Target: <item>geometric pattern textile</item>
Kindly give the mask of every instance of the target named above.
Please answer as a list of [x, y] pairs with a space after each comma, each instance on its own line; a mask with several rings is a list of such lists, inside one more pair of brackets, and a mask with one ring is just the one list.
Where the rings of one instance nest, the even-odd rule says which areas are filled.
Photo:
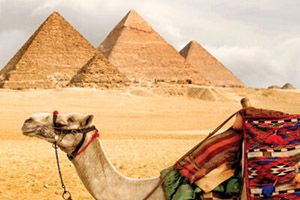
[[275, 188], [272, 194], [268, 199], [276, 200], [283, 199], [300, 199], [300, 189], [296, 188], [292, 183], [295, 176], [298, 173], [300, 164], [300, 115], [290, 115], [268, 116], [259, 115], [261, 116], [243, 116], [244, 142], [244, 173], [248, 200], [254, 200], [267, 199], [262, 193], [262, 188], [275, 184]]

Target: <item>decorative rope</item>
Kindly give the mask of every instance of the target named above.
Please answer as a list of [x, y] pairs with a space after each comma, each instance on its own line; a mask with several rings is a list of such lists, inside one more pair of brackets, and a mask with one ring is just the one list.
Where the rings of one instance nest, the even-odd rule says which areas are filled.
[[96, 137], [100, 137], [100, 133], [99, 135], [97, 128], [93, 136], [89, 142], [87, 143], [89, 144], [87, 144], [75, 155], [73, 159], [81, 154], [91, 143]]

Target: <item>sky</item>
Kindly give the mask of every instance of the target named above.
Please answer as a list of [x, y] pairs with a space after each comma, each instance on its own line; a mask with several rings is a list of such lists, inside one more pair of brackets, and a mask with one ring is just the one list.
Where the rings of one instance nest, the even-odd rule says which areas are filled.
[[195, 40], [229, 69], [248, 87], [263, 88], [273, 85], [281, 86], [288, 82], [300, 90], [300, 1], [294, 0], [175, 0], [153, 0], [149, 1], [143, 0], [80, 0], [0, 0], [0, 70], [4, 67], [7, 63], [52, 12], [57, 11], [95, 47], [99, 46], [116, 24], [132, 9], [136, 10], [166, 41], [179, 51], [191, 40]]

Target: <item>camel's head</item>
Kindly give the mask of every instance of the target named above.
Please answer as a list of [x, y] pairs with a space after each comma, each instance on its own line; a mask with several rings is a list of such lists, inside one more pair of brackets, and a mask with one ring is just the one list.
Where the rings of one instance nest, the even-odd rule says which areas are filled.
[[[57, 131], [55, 131], [54, 126], [53, 119], [53, 115], [48, 113], [40, 113], [33, 115], [29, 118], [25, 120], [22, 129], [23, 134], [27, 136], [40, 138], [52, 143], [56, 142], [59, 147], [68, 154], [73, 151], [80, 142], [81, 138], [82, 138], [82, 134], [78, 133], [71, 134], [67, 134]], [[93, 115], [86, 115], [75, 113], [70, 113], [68, 114], [58, 114], [56, 121], [56, 126], [61, 129], [82, 129], [87, 128], [93, 125]]]

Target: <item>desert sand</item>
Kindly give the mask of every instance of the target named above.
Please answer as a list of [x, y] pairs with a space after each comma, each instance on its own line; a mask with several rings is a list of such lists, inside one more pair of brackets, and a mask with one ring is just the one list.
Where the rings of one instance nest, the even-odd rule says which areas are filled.
[[[137, 88], [132, 87], [123, 90], [71, 89], [62, 89], [15, 91], [4, 89], [0, 90], [0, 103], [1, 107], [0, 120], [0, 199], [16, 199], [21, 200], [44, 199], [61, 199], [62, 190], [60, 184], [56, 166], [54, 150], [50, 143], [37, 139], [23, 136], [20, 130], [24, 120], [34, 113], [46, 112], [50, 113], [54, 110], [64, 113], [70, 112], [91, 113], [95, 115], [95, 124], [101, 134], [101, 140], [109, 158], [116, 168], [124, 175], [135, 178], [142, 178], [158, 176], [161, 170], [171, 165], [188, 150], [198, 143], [212, 130], [216, 127], [230, 115], [241, 108], [239, 101], [244, 97], [248, 97], [254, 107], [278, 110], [290, 113], [300, 113], [300, 90], [233, 88], [220, 88], [200, 87], [186, 92], [186, 88], [180, 88], [181, 93], [173, 90], [162, 91], [156, 88], [141, 87]], [[93, 199], [86, 190], [78, 177], [74, 168], [63, 152], [59, 151], [63, 176], [67, 188], [72, 194], [73, 199], [78, 200]]]

